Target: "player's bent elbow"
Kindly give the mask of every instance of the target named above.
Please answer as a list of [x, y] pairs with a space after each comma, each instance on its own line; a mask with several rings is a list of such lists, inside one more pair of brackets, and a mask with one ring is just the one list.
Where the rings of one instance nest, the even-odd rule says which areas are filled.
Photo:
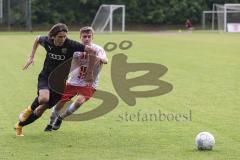
[[104, 64], [107, 64], [108, 62], [108, 60], [107, 59], [103, 59], [100, 61]]
[[37, 35], [35, 41], [37, 41], [38, 42], [41, 36], [42, 35], [38, 35], [38, 37]]

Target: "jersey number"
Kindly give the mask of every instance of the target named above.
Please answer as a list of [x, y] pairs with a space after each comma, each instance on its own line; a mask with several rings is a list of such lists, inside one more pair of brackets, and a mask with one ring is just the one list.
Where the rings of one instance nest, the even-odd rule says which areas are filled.
[[[80, 66], [79, 78], [78, 76], [79, 79], [84, 79], [86, 74], [87, 67], [83, 66]], [[80, 59], [84, 60], [88, 59], [88, 55], [84, 52], [80, 57]]]
[[86, 74], [87, 67], [83, 66], [80, 66], [80, 70], [78, 78], [80, 79], [84, 79]]

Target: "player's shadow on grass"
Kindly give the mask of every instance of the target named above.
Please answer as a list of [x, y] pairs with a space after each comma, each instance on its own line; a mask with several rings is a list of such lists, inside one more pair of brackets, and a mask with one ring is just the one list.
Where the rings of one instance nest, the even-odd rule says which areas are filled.
[[195, 148], [194, 149], [188, 150], [188, 152], [199, 153], [218, 153], [218, 155], [221, 151], [216, 149], [208, 150], [199, 150]]

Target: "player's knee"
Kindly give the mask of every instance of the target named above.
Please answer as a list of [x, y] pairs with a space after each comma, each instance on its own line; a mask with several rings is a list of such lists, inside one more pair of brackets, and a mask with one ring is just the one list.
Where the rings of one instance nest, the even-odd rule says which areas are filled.
[[49, 99], [49, 97], [44, 95], [43, 96], [39, 96], [38, 100], [39, 98], [39, 104], [44, 104], [48, 103]]
[[40, 105], [43, 104], [44, 104], [48, 103], [50, 94], [49, 95], [49, 90], [47, 89], [41, 89], [43, 90], [39, 90], [39, 94], [38, 99]]
[[79, 97], [76, 101], [75, 104], [79, 106], [85, 102], [87, 100], [83, 97]]

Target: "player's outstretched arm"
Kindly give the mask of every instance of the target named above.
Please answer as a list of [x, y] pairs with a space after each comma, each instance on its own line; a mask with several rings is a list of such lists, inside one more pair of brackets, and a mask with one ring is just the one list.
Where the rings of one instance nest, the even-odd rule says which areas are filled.
[[37, 36], [35, 40], [33, 45], [31, 54], [28, 58], [26, 63], [23, 68], [23, 70], [26, 70], [29, 66], [30, 65], [32, 64], [33, 66], [34, 62], [34, 57], [37, 49], [39, 45], [39, 37], [41, 36]]

